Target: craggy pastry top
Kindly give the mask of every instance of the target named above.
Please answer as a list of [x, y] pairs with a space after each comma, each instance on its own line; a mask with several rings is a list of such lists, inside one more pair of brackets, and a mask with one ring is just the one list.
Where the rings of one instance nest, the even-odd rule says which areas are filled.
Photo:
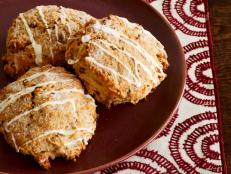
[[[167, 55], [162, 44], [149, 32], [139, 25], [138, 24], [129, 22], [126, 18], [111, 15], [98, 21], [96, 20], [92, 20], [69, 41], [66, 53], [66, 57], [68, 64], [72, 65], [80, 77], [85, 83], [86, 87], [90, 93], [95, 95], [97, 100], [106, 104], [115, 103], [131, 102], [134, 103], [143, 98], [159, 85], [162, 80], [167, 76], [164, 71], [169, 65], [167, 59]], [[106, 90], [99, 91], [96, 86], [105, 87], [105, 84], [110, 91], [107, 96], [100, 95]], [[94, 74], [98, 74], [96, 78], [94, 78]], [[118, 101], [120, 97], [123, 101]], [[113, 96], [113, 93], [118, 96]]]
[[38, 6], [32, 9], [20, 14], [13, 22], [11, 26], [8, 31], [7, 42], [6, 41], [7, 52], [3, 59], [5, 62], [5, 71], [12, 76], [16, 76], [21, 75], [27, 71], [31, 67], [43, 65], [47, 64], [58, 65], [62, 65], [65, 63], [64, 56], [66, 48], [66, 44], [67, 40], [87, 22], [94, 17], [92, 17], [84, 12], [68, 8], [60, 7], [53, 5], [46, 6]]
[[45, 66], [40, 68], [33, 68], [16, 81], [3, 88], [0, 92], [0, 123], [1, 131], [4, 135], [8, 143], [18, 152], [31, 155], [35, 158], [42, 167], [46, 168], [50, 168], [49, 158], [53, 159], [58, 156], [62, 156], [68, 159], [73, 159], [81, 153], [94, 133], [96, 126], [96, 107], [94, 99], [89, 95], [85, 94], [82, 86], [79, 80], [73, 75], [69, 73], [62, 68], [49, 66]]

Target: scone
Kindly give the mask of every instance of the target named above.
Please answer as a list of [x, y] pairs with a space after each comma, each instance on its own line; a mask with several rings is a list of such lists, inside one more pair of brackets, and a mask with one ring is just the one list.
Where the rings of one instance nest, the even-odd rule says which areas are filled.
[[96, 126], [96, 107], [94, 99], [89, 95], [85, 94], [82, 86], [79, 80], [73, 75], [69, 73], [62, 68], [58, 67], [53, 67], [48, 65], [46, 66], [32, 68], [16, 81], [3, 88], [0, 92], [0, 122], [1, 132], [9, 144], [18, 152], [24, 154], [33, 156], [36, 161], [45, 169], [51, 168], [49, 160], [61, 156], [69, 160], [73, 160], [80, 155], [81, 151], [85, 149], [88, 142], [93, 136]]
[[53, 5], [47, 6], [38, 6], [24, 13], [20, 13], [18, 17], [14, 20], [11, 26], [8, 31], [7, 39], [6, 43], [7, 53], [3, 57], [5, 64], [4, 68], [6, 73], [14, 77], [19, 76], [26, 72], [30, 67], [39, 66], [49, 64], [56, 66], [62, 66], [65, 62], [64, 56], [66, 48], [66, 44], [67, 40], [87, 22], [92, 18], [94, 18], [84, 12], [68, 8], [60, 7]]
[[98, 20], [92, 20], [81, 30], [77, 33], [73, 39], [70, 39], [67, 45], [66, 60], [75, 70], [83, 82], [88, 92], [96, 98], [98, 102], [102, 103], [110, 107], [111, 104], [117, 104], [129, 102], [135, 104], [140, 100], [144, 98], [160, 84], [165, 79], [166, 75], [165, 71], [169, 65], [167, 59], [167, 55], [162, 44], [149, 32], [139, 25], [135, 23], [131, 23], [126, 19], [118, 16], [110, 15], [110, 16], [97, 21]]

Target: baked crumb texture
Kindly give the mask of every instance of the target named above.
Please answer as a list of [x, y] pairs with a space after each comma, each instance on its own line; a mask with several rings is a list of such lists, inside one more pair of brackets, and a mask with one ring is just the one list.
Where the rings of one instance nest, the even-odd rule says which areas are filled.
[[20, 13], [18, 17], [14, 20], [11, 26], [8, 31], [7, 39], [6, 44], [7, 52], [2, 58], [5, 63], [4, 69], [6, 73], [13, 77], [19, 76], [26, 72], [30, 68], [36, 66], [40, 66], [48, 64], [51, 64], [55, 66], [62, 66], [65, 62], [64, 57], [66, 48], [66, 44], [67, 40], [87, 22], [93, 18], [84, 12], [68, 8], [60, 7], [53, 5], [48, 6], [38, 6], [24, 13]]
[[80, 155], [81, 151], [85, 149], [88, 142], [93, 136], [96, 126], [96, 107], [94, 99], [89, 95], [85, 94], [82, 86], [79, 80], [73, 75], [61, 68], [48, 65], [47, 66], [32, 68], [16, 81], [3, 88], [0, 92], [0, 131], [4, 136], [7, 141], [16, 151], [26, 155], [31, 155], [43, 168], [48, 169], [51, 167], [49, 160], [61, 156], [69, 160], [74, 160]]
[[169, 65], [166, 53], [163, 46], [153, 35], [138, 24], [129, 22], [126, 18], [111, 15], [100, 20], [92, 20], [70, 40], [68, 42], [66, 54], [65, 54], [68, 64], [72, 65], [76, 72], [84, 83], [86, 90], [96, 98], [98, 102], [102, 103], [109, 107], [112, 104], [117, 104], [129, 102], [135, 104], [140, 100], [144, 98], [160, 84], [166, 77], [165, 71]]

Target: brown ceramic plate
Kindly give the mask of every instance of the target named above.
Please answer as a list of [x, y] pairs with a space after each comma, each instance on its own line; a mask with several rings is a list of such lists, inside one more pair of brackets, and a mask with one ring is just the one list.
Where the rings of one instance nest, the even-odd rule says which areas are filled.
[[[24, 0], [0, 0], [0, 52], [1, 56], [5, 51], [5, 41], [8, 28], [13, 20], [19, 13], [39, 5], [54, 4], [86, 11], [92, 15], [99, 18], [110, 14], [114, 14], [126, 17], [130, 20], [143, 25], [146, 29], [150, 31], [162, 42], [166, 49], [169, 57], [170, 67], [167, 73], [168, 77], [158, 88], [154, 93], [149, 95], [146, 101], [141, 101], [136, 105], [126, 104], [113, 107], [109, 110], [102, 106], [98, 107], [99, 118], [97, 130], [95, 135], [85, 151], [81, 155], [77, 162], [72, 162], [59, 159], [52, 162], [52, 168], [48, 173], [52, 174], [65, 173], [88, 173], [105, 168], [127, 158], [146, 145], [155, 138], [158, 133], [166, 124], [174, 112], [182, 95], [185, 81], [185, 62], [182, 49], [178, 39], [171, 27], [157, 11], [140, 0], [55, 0], [57, 1], [47, 0], [28, 1]], [[31, 157], [21, 155], [17, 153], [5, 143], [3, 137], [0, 137], [0, 172], [7, 173], [39, 174], [45, 172], [33, 160]], [[2, 87], [10, 81], [9, 77], [4, 75], [2, 63], [0, 64], [0, 86]]]

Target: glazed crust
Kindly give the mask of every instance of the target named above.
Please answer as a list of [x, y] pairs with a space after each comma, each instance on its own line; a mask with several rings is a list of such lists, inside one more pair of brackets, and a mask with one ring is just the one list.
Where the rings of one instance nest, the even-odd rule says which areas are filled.
[[82, 86], [79, 80], [73, 75], [61, 68], [48, 65], [47, 66], [32, 68], [20, 78], [7, 86], [0, 91], [0, 130], [9, 144], [18, 152], [24, 154], [33, 156], [36, 161], [45, 169], [49, 169], [51, 167], [49, 160], [61, 156], [69, 160], [75, 160], [86, 147], [87, 143], [93, 136], [96, 126], [96, 117], [97, 119], [95, 100], [89, 95], [85, 94]]
[[98, 21], [96, 20], [92, 20], [81, 30], [75, 35], [73, 39], [69, 40], [66, 53], [66, 60], [74, 69], [84, 83], [85, 86], [89, 93], [93, 95], [97, 101], [104, 104], [109, 107], [112, 104], [117, 104], [129, 102], [135, 104], [140, 100], [144, 98], [160, 84], [166, 77], [165, 71], [168, 67], [167, 55], [162, 44], [149, 32], [139, 25], [135, 23], [131, 23], [127, 19], [112, 15], [109, 16]]
[[13, 77], [17, 77], [21, 75], [27, 71], [30, 67], [46, 65], [47, 64], [51, 64], [55, 66], [63, 66], [65, 63], [64, 56], [66, 48], [66, 43], [68, 39], [84, 25], [88, 21], [93, 18], [89, 15], [84, 12], [68, 8], [60, 7], [53, 5], [47, 6], [38, 6], [24, 13], [20, 13], [18, 17], [14, 20], [11, 26], [8, 31], [7, 39], [6, 44], [7, 52], [2, 59], [5, 63], [4, 69], [6, 73]]

